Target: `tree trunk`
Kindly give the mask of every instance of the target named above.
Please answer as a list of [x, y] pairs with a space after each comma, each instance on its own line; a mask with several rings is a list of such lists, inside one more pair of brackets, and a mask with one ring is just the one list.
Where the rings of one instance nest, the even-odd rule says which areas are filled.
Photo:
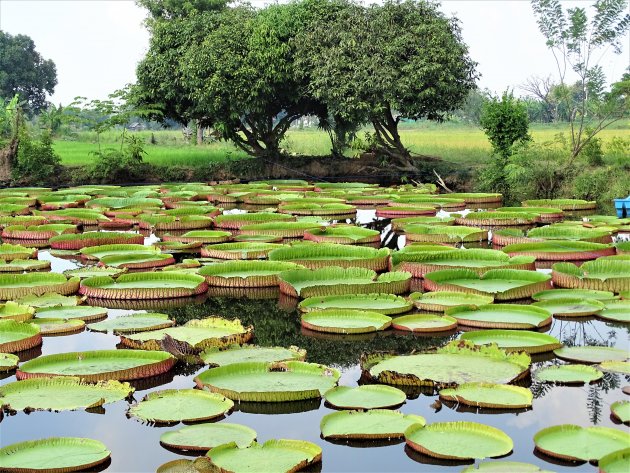
[[19, 141], [17, 137], [15, 137], [3, 148], [0, 149], [0, 181], [7, 181], [11, 180], [12, 176], [13, 165], [17, 157]]
[[196, 135], [196, 144], [198, 145], [202, 145], [203, 143], [203, 130], [204, 130], [200, 120], [197, 120], [196, 125], [197, 130]]

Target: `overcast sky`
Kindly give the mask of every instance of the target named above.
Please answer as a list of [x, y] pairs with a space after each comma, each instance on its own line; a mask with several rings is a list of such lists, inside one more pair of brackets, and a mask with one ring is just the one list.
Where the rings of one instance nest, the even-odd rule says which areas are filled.
[[[38, 51], [46, 58], [52, 59], [57, 67], [58, 83], [51, 101], [66, 104], [76, 96], [92, 98], [105, 98], [107, 94], [135, 80], [135, 67], [147, 50], [149, 37], [143, 26], [144, 11], [129, 0], [0, 0], [0, 29], [12, 34], [26, 34], [34, 40]], [[482, 75], [478, 85], [498, 93], [509, 87], [515, 88], [531, 75], [547, 76], [555, 70], [553, 58], [543, 42], [528, 0], [442, 0], [442, 8], [445, 13], [454, 15], [460, 19], [464, 38], [470, 48], [470, 54], [479, 64], [478, 68]], [[619, 56], [609, 53], [601, 63], [609, 79], [617, 80], [630, 63], [630, 47], [627, 40], [624, 52]], [[590, 5], [590, 1], [567, 1], [567, 5]], [[256, 5], [265, 5], [266, 1], [252, 1]]]

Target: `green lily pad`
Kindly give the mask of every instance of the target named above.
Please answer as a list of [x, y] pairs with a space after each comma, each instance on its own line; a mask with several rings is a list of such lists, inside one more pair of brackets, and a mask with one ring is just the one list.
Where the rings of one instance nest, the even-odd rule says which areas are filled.
[[280, 347], [266, 347], [250, 345], [232, 345], [225, 347], [212, 347], [205, 350], [199, 355], [204, 363], [213, 366], [222, 366], [236, 363], [249, 362], [265, 362], [300, 361], [304, 361], [306, 355], [306, 351], [294, 346], [288, 348]]
[[147, 331], [135, 334], [121, 335], [121, 342], [126, 346], [148, 350], [162, 350], [162, 340], [169, 337], [180, 343], [185, 344], [189, 350], [197, 352], [212, 346], [224, 346], [236, 343], [245, 343], [253, 337], [253, 326], [244, 327], [238, 319], [229, 320], [218, 317], [209, 317], [204, 319], [197, 319], [189, 320], [184, 326], [172, 327], [151, 331]]
[[106, 276], [115, 277], [125, 272], [127, 268], [115, 268], [92, 266], [86, 266], [86, 267], [70, 270], [64, 271], [63, 274], [69, 277], [78, 277], [82, 279], [91, 278], [89, 277]]
[[142, 269], [169, 265], [175, 262], [173, 256], [167, 253], [160, 253], [156, 254], [146, 253], [126, 253], [128, 254], [103, 256], [100, 260], [102, 264], [116, 268]]
[[382, 385], [362, 385], [357, 387], [339, 386], [335, 387], [327, 391], [324, 395], [325, 400], [334, 407], [342, 409], [378, 409], [389, 408], [401, 405], [405, 402], [406, 396], [404, 392], [394, 387]]
[[478, 472], [501, 473], [554, 473], [551, 471], [542, 469], [536, 465], [522, 462], [504, 461], [487, 461], [479, 463], [477, 466], [472, 465], [464, 469], [461, 473], [474, 473]]
[[166, 432], [160, 438], [160, 443], [166, 446], [182, 450], [195, 451], [207, 451], [223, 444], [232, 442], [236, 443], [239, 448], [244, 448], [250, 446], [255, 440], [257, 435], [256, 431], [246, 426], [238, 424], [222, 423], [202, 423], [204, 424], [190, 425], [182, 428], [178, 430]]
[[25, 271], [36, 271], [49, 270], [51, 266], [50, 261], [39, 260], [35, 260], [31, 259], [29, 260], [15, 259], [10, 262], [6, 262], [0, 258], [0, 272], [4, 272], [21, 273]]
[[110, 256], [120, 256], [132, 254], [144, 254], [151, 255], [160, 254], [161, 250], [154, 246], [146, 246], [142, 244], [113, 244], [109, 245], [102, 245], [83, 248], [80, 251], [81, 255], [89, 259], [101, 260], [102, 258]]
[[207, 291], [207, 284], [203, 276], [172, 271], [167, 272], [141, 272], [122, 275], [115, 279], [105, 276], [89, 278], [81, 281], [80, 293], [89, 297], [108, 299], [167, 299], [179, 297], [187, 297], [201, 294]]
[[9, 301], [3, 304], [0, 304], [0, 320], [5, 320], [10, 319], [14, 320], [18, 322], [24, 322], [29, 320], [33, 318], [35, 310], [31, 307], [27, 305], [18, 304], [12, 301]]
[[581, 289], [552, 289], [550, 290], [542, 291], [532, 296], [535, 301], [539, 301], [568, 298], [589, 299], [603, 301], [613, 300], [615, 297], [613, 292], [608, 291], [604, 291]]
[[100, 322], [88, 324], [88, 328], [93, 331], [106, 332], [111, 330], [113, 334], [117, 335], [124, 334], [135, 333], [172, 327], [175, 323], [168, 315], [159, 313], [137, 313], [113, 318]]
[[605, 309], [605, 305], [600, 301], [592, 299], [564, 298], [553, 298], [555, 299], [541, 301], [533, 303], [532, 306], [540, 307], [550, 312], [557, 317], [578, 317], [594, 315]]
[[115, 380], [129, 380], [143, 378], [165, 373], [173, 367], [176, 361], [172, 355], [166, 352], [135, 350], [97, 350], [99, 351], [74, 352], [40, 356], [21, 365], [16, 373], [18, 380], [36, 377], [65, 376], [77, 376], [86, 381]]
[[412, 314], [409, 315], [398, 317], [392, 320], [392, 326], [394, 329], [414, 332], [418, 333], [441, 332], [453, 330], [457, 327], [457, 321], [455, 318], [448, 316], [442, 316], [430, 314]]
[[555, 350], [554, 353], [558, 358], [570, 361], [588, 363], [601, 363], [605, 361], [626, 361], [630, 356], [627, 350], [625, 350], [603, 346], [575, 346], [573, 347], [565, 347]]
[[36, 318], [46, 318], [69, 319], [79, 319], [86, 322], [93, 321], [107, 317], [107, 309], [98, 307], [86, 306], [62, 306], [58, 307], [48, 307], [38, 308], [35, 314]]
[[601, 457], [598, 463], [599, 469], [601, 473], [627, 473], [630, 469], [630, 448], [625, 448]]
[[231, 287], [257, 287], [278, 286], [278, 276], [281, 272], [294, 269], [301, 269], [304, 267], [294, 263], [281, 261], [234, 260], [221, 263], [217, 263], [204, 266], [198, 271], [198, 274], [205, 277], [207, 282], [212, 286]]
[[377, 312], [381, 314], [388, 315], [397, 314], [407, 312], [411, 309], [413, 305], [403, 297], [390, 294], [349, 294], [337, 296], [338, 295], [328, 296], [312, 297], [302, 300], [298, 307], [301, 311], [306, 312], [313, 310], [328, 309], [351, 309]]
[[480, 408], [517, 409], [528, 408], [532, 406], [533, 394], [529, 389], [517, 386], [482, 383], [467, 383], [454, 388], [442, 389], [439, 393], [440, 400], [458, 402], [467, 405]]
[[585, 427], [569, 424], [551, 426], [541, 430], [534, 435], [536, 449], [550, 456], [564, 460], [575, 461], [597, 461], [604, 456], [621, 449], [630, 448], [630, 432], [604, 427]]
[[424, 293], [416, 292], [410, 294], [409, 298], [419, 310], [442, 312], [452, 307], [465, 306], [477, 306], [491, 304], [494, 300], [493, 296], [487, 295], [482, 295], [459, 292], [440, 291], [438, 292], [428, 292]]
[[391, 317], [373, 312], [348, 309], [325, 309], [304, 313], [301, 318], [301, 325], [307, 329], [321, 332], [338, 333], [344, 334], [353, 333], [366, 333], [384, 330], [390, 326], [392, 321]]
[[37, 308], [45, 307], [66, 306], [75, 306], [80, 305], [83, 301], [82, 297], [72, 296], [66, 296], [55, 293], [48, 292], [40, 296], [34, 295], [30, 295], [22, 297], [16, 300], [17, 303]]
[[622, 301], [619, 303], [612, 304], [607, 304], [605, 309], [598, 313], [597, 312], [597, 317], [610, 321], [620, 323], [630, 323], [630, 304], [625, 304], [626, 301]]
[[41, 336], [56, 335], [60, 335], [79, 332], [85, 328], [85, 322], [80, 319], [70, 319], [48, 318], [35, 318], [28, 322], [39, 327]]
[[57, 292], [66, 295], [76, 293], [79, 282], [79, 278], [72, 278], [68, 279], [62, 274], [49, 272], [47, 273], [36, 273], [6, 274], [0, 273], [0, 300], [12, 300], [29, 295], [42, 295], [47, 292]]
[[128, 414], [143, 420], [156, 423], [170, 423], [184, 421], [198, 421], [214, 419], [223, 415], [234, 407], [234, 403], [220, 394], [194, 389], [169, 389], [149, 393], [138, 403], [129, 408]]
[[324, 416], [319, 424], [323, 438], [342, 439], [387, 439], [403, 437], [406, 429], [415, 424], [422, 426], [426, 425], [425, 419], [421, 416], [410, 414], [406, 415], [399, 412], [383, 409], [374, 409], [366, 411], [358, 411], [354, 410], [335, 412]]
[[526, 329], [530, 329], [542, 327], [551, 323], [551, 314], [547, 310], [529, 305], [507, 304], [491, 304], [474, 307], [460, 306], [445, 310], [445, 314], [456, 319], [460, 325], [483, 328]]
[[7, 372], [12, 370], [17, 367], [19, 362], [19, 358], [15, 355], [7, 353], [0, 353], [0, 372]]
[[245, 448], [239, 448], [234, 442], [215, 447], [207, 454], [210, 459], [212, 466], [219, 469], [218, 471], [235, 472], [246, 471], [250, 473], [268, 473], [271, 464], [275, 472], [282, 473], [291, 473], [305, 468], [320, 461], [322, 452], [321, 448], [313, 443], [300, 440], [269, 440], [262, 444], [255, 442]]
[[576, 364], [568, 364], [566, 365], [555, 365], [542, 368], [535, 372], [533, 376], [536, 380], [550, 383], [573, 384], [582, 384], [595, 382], [603, 377], [603, 373], [599, 370], [591, 366]]
[[96, 466], [108, 460], [111, 453], [101, 441], [84, 438], [66, 437], [54, 437], [39, 440], [20, 442], [0, 448], [0, 470], [10, 472], [33, 472], [42, 471], [59, 473], [64, 472], [83, 471]]
[[610, 372], [630, 375], [630, 361], [604, 361], [599, 364], [600, 369], [606, 372]]
[[611, 404], [610, 408], [613, 416], [622, 423], [626, 423], [630, 422], [630, 401], [618, 401]]
[[529, 353], [540, 353], [552, 351], [564, 345], [556, 338], [547, 334], [523, 330], [478, 330], [464, 333], [460, 337], [460, 339], [470, 341], [477, 345], [497, 344], [499, 348], [505, 349], [507, 351], [523, 351]]
[[222, 259], [237, 260], [243, 260], [267, 258], [267, 255], [273, 250], [282, 247], [282, 244], [257, 242], [238, 242], [234, 243], [228, 243], [206, 246], [201, 249], [201, 256], [205, 257]]
[[586, 262], [580, 266], [568, 262], [557, 263], [552, 266], [552, 276], [555, 287], [585, 289], [616, 292], [628, 291], [630, 288], [630, 260], [608, 257]]
[[321, 365], [296, 361], [279, 363], [249, 362], [232, 364], [210, 369], [199, 374], [195, 379], [198, 386], [224, 395], [229, 398], [234, 400], [258, 402], [280, 402], [318, 398], [322, 396], [326, 391], [337, 384], [340, 374], [337, 370]]
[[527, 373], [531, 360], [528, 354], [522, 353], [506, 353], [495, 345], [487, 346], [475, 346], [472, 342], [461, 341], [451, 343], [433, 353], [425, 353], [377, 358], [373, 364], [364, 367], [372, 377], [380, 383], [397, 385], [420, 386], [447, 386], [463, 384], [473, 382], [483, 382], [501, 384], [505, 384], [518, 379]]
[[511, 452], [513, 448], [512, 439], [502, 431], [493, 427], [473, 422], [442, 422], [427, 425], [424, 429], [421, 425], [414, 425], [408, 428], [405, 435], [407, 445], [418, 452], [437, 458], [452, 459], [482, 459], [488, 457], [496, 457], [505, 455]]
[[342, 267], [360, 267], [378, 271], [386, 270], [389, 262], [390, 250], [386, 248], [377, 249], [364, 246], [355, 246], [327, 243], [314, 243], [304, 243], [281, 247], [270, 252], [268, 257], [272, 261], [289, 261], [313, 269], [331, 266]]
[[481, 276], [469, 269], [451, 269], [436, 271], [426, 274], [423, 283], [426, 289], [430, 291], [455, 291], [486, 295], [493, 295], [495, 300], [511, 300], [527, 298], [536, 293], [550, 287], [551, 276], [537, 272], [521, 270], [501, 269], [489, 270]]
[[7, 320], [0, 320], [0, 352], [4, 352], [11, 353], [29, 349], [41, 345], [42, 341], [39, 327], [33, 324], [19, 322], [9, 319]]
[[305, 239], [318, 242], [322, 242], [344, 244], [359, 244], [376, 242], [380, 242], [380, 232], [378, 231], [356, 226], [344, 226], [340, 225], [326, 227], [322, 229], [319, 228], [307, 230], [304, 235]]
[[125, 399], [135, 392], [129, 384], [111, 380], [94, 383], [87, 383], [76, 377], [53, 377], [51, 378], [34, 378], [10, 383], [0, 387], [0, 404], [3, 408], [13, 410], [48, 410], [59, 411], [91, 408]]

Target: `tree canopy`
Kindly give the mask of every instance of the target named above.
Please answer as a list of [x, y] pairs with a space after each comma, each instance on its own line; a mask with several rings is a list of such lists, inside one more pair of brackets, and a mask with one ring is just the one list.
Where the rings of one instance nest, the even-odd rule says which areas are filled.
[[46, 94], [52, 94], [57, 83], [57, 76], [55, 64], [52, 60], [43, 58], [35, 48], [35, 44], [29, 36], [19, 34], [14, 36], [0, 30], [0, 97], [10, 98], [18, 94], [26, 112], [35, 114], [47, 106]]

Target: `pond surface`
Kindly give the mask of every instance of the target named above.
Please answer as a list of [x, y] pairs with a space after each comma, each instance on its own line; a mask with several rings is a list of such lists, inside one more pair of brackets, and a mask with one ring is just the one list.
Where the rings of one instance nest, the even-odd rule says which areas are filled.
[[[239, 318], [245, 324], [254, 324], [255, 330], [254, 343], [265, 346], [298, 346], [307, 350], [307, 361], [334, 366], [342, 372], [341, 385], [356, 386], [362, 374], [357, 362], [362, 352], [381, 351], [407, 352], [441, 345], [458, 337], [458, 331], [439, 337], [428, 337], [389, 331], [377, 335], [355, 336], [326, 336], [309, 333], [301, 329], [297, 301], [280, 295], [274, 290], [252, 291], [237, 298], [219, 297], [211, 290], [208, 296], [176, 302], [177, 307], [164, 308], [133, 302], [133, 310], [109, 309], [110, 318], [145, 309], [170, 314], [180, 324], [190, 319], [216, 315], [228, 318]], [[404, 413], [413, 413], [425, 417], [428, 423], [448, 421], [473, 421], [497, 427], [507, 433], [514, 441], [514, 450], [505, 460], [529, 462], [551, 471], [597, 471], [596, 467], [587, 463], [562, 464], [534, 453], [533, 435], [542, 428], [564, 423], [622, 428], [610, 419], [610, 403], [626, 398], [620, 389], [630, 383], [630, 377], [607, 373], [601, 383], [579, 387], [558, 387], [533, 383], [534, 402], [532, 410], [512, 412], [477, 411], [436, 404], [437, 394], [415, 392], [400, 409]], [[274, 404], [242, 403], [221, 422], [240, 423], [256, 429], [260, 443], [273, 438], [301, 439], [317, 443], [323, 450], [323, 462], [314, 469], [326, 472], [353, 472], [462, 471], [463, 464], [451, 464], [420, 455], [406, 448], [403, 441], [386, 445], [364, 443], [336, 444], [321, 439], [319, 425], [323, 416], [334, 411], [320, 401]], [[91, 412], [79, 411], [57, 413], [43, 412], [5, 414], [0, 424], [0, 444], [4, 446], [20, 441], [57, 436], [73, 436], [99, 439], [113, 452], [108, 471], [125, 472], [152, 472], [165, 462], [184, 457], [161, 446], [158, 439], [164, 432], [181, 428], [182, 424], [164, 427], [156, 427], [126, 416], [127, 402], [122, 400]], [[607, 345], [628, 349], [628, 328], [594, 319], [563, 321], [555, 319], [548, 333], [569, 345]], [[79, 334], [44, 338], [42, 349], [20, 354], [23, 360], [42, 354], [115, 348], [119, 342], [119, 336], [87, 331]], [[135, 400], [139, 400], [149, 392], [169, 388], [194, 388], [194, 376], [207, 367], [180, 364], [169, 374], [136, 382]], [[389, 231], [388, 221], [374, 218], [374, 211], [359, 212], [360, 223], [383, 230], [383, 242], [392, 248], [403, 243]], [[39, 259], [51, 259], [54, 272], [80, 267], [76, 261], [56, 258], [43, 249]], [[552, 354], [544, 359], [535, 356], [532, 370], [555, 361]], [[12, 373], [0, 381], [0, 385], [16, 380]], [[157, 239], [152, 235], [145, 242], [153, 242]]]

